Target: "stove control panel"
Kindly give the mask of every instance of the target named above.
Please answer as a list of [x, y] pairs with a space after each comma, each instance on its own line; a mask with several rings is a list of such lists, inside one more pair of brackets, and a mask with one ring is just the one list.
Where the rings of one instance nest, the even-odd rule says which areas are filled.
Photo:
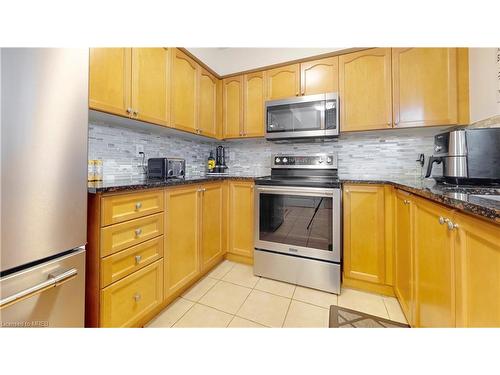
[[295, 155], [282, 154], [278, 155], [273, 155], [272, 168], [320, 168], [337, 169], [337, 158], [335, 154], [328, 154], [306, 155]]

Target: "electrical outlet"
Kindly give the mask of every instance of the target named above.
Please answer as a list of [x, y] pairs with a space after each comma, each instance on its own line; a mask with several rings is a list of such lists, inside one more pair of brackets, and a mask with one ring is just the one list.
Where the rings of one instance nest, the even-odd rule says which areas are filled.
[[144, 145], [138, 144], [136, 144], [135, 147], [135, 153], [136, 157], [141, 157], [140, 153], [143, 152], [144, 152]]

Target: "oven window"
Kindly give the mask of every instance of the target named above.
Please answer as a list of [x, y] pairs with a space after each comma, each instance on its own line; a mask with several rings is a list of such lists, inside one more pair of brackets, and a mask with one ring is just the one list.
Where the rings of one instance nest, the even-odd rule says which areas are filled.
[[261, 192], [260, 196], [259, 239], [263, 241], [267, 241], [294, 246], [298, 246], [319, 249], [328, 251], [332, 251], [333, 237], [333, 233], [332, 198], [324, 197], [311, 197], [307, 196], [267, 194]]
[[316, 130], [322, 130], [322, 114], [324, 110], [325, 102], [323, 101], [318, 101], [314, 102], [298, 103], [286, 105], [274, 106], [267, 109], [267, 131], [270, 132], [297, 131]]

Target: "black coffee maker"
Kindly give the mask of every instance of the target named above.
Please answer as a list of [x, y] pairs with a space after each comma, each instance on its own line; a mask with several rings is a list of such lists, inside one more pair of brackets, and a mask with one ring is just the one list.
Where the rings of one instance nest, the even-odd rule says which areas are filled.
[[227, 173], [228, 167], [226, 166], [225, 159], [225, 150], [223, 146], [218, 146], [216, 149], [216, 164], [214, 169], [214, 173]]

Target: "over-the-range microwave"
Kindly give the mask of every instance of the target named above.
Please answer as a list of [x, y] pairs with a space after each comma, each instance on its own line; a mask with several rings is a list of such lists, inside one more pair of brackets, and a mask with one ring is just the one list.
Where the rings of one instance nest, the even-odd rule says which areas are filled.
[[322, 138], [339, 136], [339, 102], [337, 93], [326, 93], [322, 94], [295, 97], [277, 100], [266, 101], [265, 105], [266, 115], [266, 139], [271, 140], [278, 140], [304, 138]]

